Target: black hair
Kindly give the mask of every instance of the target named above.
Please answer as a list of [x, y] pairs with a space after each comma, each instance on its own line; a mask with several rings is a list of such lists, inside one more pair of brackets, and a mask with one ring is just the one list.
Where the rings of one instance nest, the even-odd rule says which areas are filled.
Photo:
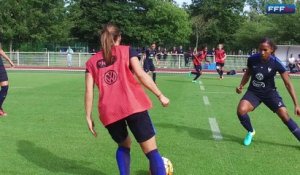
[[269, 45], [271, 46], [269, 47], [271, 47], [273, 51], [272, 54], [274, 54], [277, 49], [277, 45], [269, 38], [266, 37], [262, 38], [259, 44], [266, 43]]

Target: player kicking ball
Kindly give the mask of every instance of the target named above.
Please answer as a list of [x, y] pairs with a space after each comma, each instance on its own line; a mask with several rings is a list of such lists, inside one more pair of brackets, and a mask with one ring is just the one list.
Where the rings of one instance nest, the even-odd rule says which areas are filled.
[[242, 125], [248, 132], [244, 140], [244, 145], [250, 145], [255, 134], [255, 130], [252, 126], [248, 113], [249, 112], [254, 110], [262, 102], [271, 110], [279, 116], [282, 121], [289, 129], [296, 138], [300, 141], [300, 130], [298, 126], [294, 121], [289, 115], [285, 106], [279, 94], [276, 89], [274, 80], [277, 72], [279, 73], [293, 101], [294, 105], [294, 111], [296, 115], [300, 116], [300, 109], [296, 94], [293, 86], [289, 78], [289, 75], [285, 68], [280, 61], [274, 54], [277, 47], [270, 39], [265, 38], [260, 41], [259, 47], [259, 53], [253, 55], [248, 58], [247, 63], [247, 69], [241, 81], [240, 85], [236, 89], [236, 91], [239, 95], [241, 93], [244, 86], [250, 78], [250, 83], [248, 88], [246, 92], [240, 101], [237, 108], [237, 114], [240, 121]]

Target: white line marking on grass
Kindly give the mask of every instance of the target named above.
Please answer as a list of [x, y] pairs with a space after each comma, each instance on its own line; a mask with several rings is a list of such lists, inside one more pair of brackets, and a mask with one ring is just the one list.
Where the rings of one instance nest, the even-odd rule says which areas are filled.
[[207, 92], [207, 91], [204, 93], [217, 94], [217, 93], [220, 94], [236, 94], [233, 92]]
[[8, 88], [17, 89], [31, 89], [33, 87], [10, 87]]
[[217, 140], [222, 140], [223, 138], [220, 131], [218, 124], [215, 118], [209, 118], [209, 122], [213, 136], [214, 139]]
[[210, 104], [207, 96], [203, 96], [203, 100], [205, 105], [209, 105]]
[[200, 85], [200, 88], [203, 92], [205, 90], [204, 86]]
[[203, 82], [199, 80], [199, 84], [201, 85], [202, 83]]

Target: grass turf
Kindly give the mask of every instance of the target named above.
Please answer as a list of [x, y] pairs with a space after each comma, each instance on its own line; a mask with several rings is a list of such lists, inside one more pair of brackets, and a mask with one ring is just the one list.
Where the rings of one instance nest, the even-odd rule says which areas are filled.
[[[300, 148], [299, 143], [289, 131], [273, 113], [263, 105], [250, 114], [252, 122], [257, 132], [252, 145], [248, 147], [242, 146], [242, 141], [246, 133], [240, 124], [236, 116], [236, 106], [242, 96], [235, 93], [235, 88], [241, 80], [241, 76], [228, 76], [223, 80], [218, 80], [216, 75], [203, 75], [200, 79], [205, 90], [201, 90], [199, 83], [191, 83], [192, 78], [182, 75], [164, 75], [158, 74], [158, 84], [160, 88], [171, 100], [170, 106], [166, 108], [161, 107], [155, 96], [150, 95], [155, 107], [149, 111], [157, 132], [157, 140], [160, 153], [172, 161], [174, 168], [174, 174], [183, 175], [220, 174], [300, 174], [299, 154]], [[0, 119], [0, 174], [8, 175], [25, 174], [60, 174], [105, 175], [118, 174], [115, 158], [116, 145], [112, 140], [106, 130], [100, 123], [97, 117], [96, 102], [94, 109], [94, 118], [99, 136], [95, 138], [88, 132], [84, 112], [84, 73], [58, 72], [43, 72], [9, 71], [10, 85], [9, 93], [3, 108], [8, 112], [8, 116]], [[132, 158], [131, 171], [132, 175], [148, 175], [148, 163], [137, 143], [133, 140], [131, 154]], [[280, 78], [276, 79], [278, 89], [291, 115], [300, 126], [300, 119], [293, 116], [293, 103]], [[213, 139], [208, 120], [211, 116], [216, 118], [224, 140], [217, 141]], [[300, 78], [292, 78], [292, 81], [299, 96]], [[203, 95], [208, 97], [210, 105], [204, 105]]]

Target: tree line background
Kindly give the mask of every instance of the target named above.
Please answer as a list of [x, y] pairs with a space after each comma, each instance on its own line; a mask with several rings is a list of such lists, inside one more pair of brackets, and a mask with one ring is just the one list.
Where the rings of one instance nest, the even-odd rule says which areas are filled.
[[[224, 43], [227, 50], [236, 51], [240, 50], [247, 51], [257, 47], [257, 44], [261, 37], [267, 36], [273, 39], [278, 44], [300, 44], [300, 19], [299, 8], [300, 2], [292, 0], [282, 0], [281, 3], [291, 4], [295, 3], [297, 8], [295, 14], [281, 15], [268, 15], [265, 8], [267, 4], [280, 3], [276, 0], [193, 0], [190, 5], [184, 4], [181, 8], [173, 0], [49, 0], [0, 0], [1, 9], [0, 12], [0, 41], [4, 49], [26, 51], [44, 51], [44, 49], [55, 51], [62, 46], [74, 45], [81, 46], [86, 46], [90, 49], [99, 50], [99, 31], [103, 25], [109, 22], [113, 22], [121, 28], [122, 32], [123, 43], [132, 45], [136, 47], [150, 46], [151, 42], [155, 42], [159, 45], [165, 47], [170, 48], [181, 45], [185, 48], [206, 45], [210, 48], [215, 47], [217, 43]], [[248, 11], [243, 11], [246, 3]]]

